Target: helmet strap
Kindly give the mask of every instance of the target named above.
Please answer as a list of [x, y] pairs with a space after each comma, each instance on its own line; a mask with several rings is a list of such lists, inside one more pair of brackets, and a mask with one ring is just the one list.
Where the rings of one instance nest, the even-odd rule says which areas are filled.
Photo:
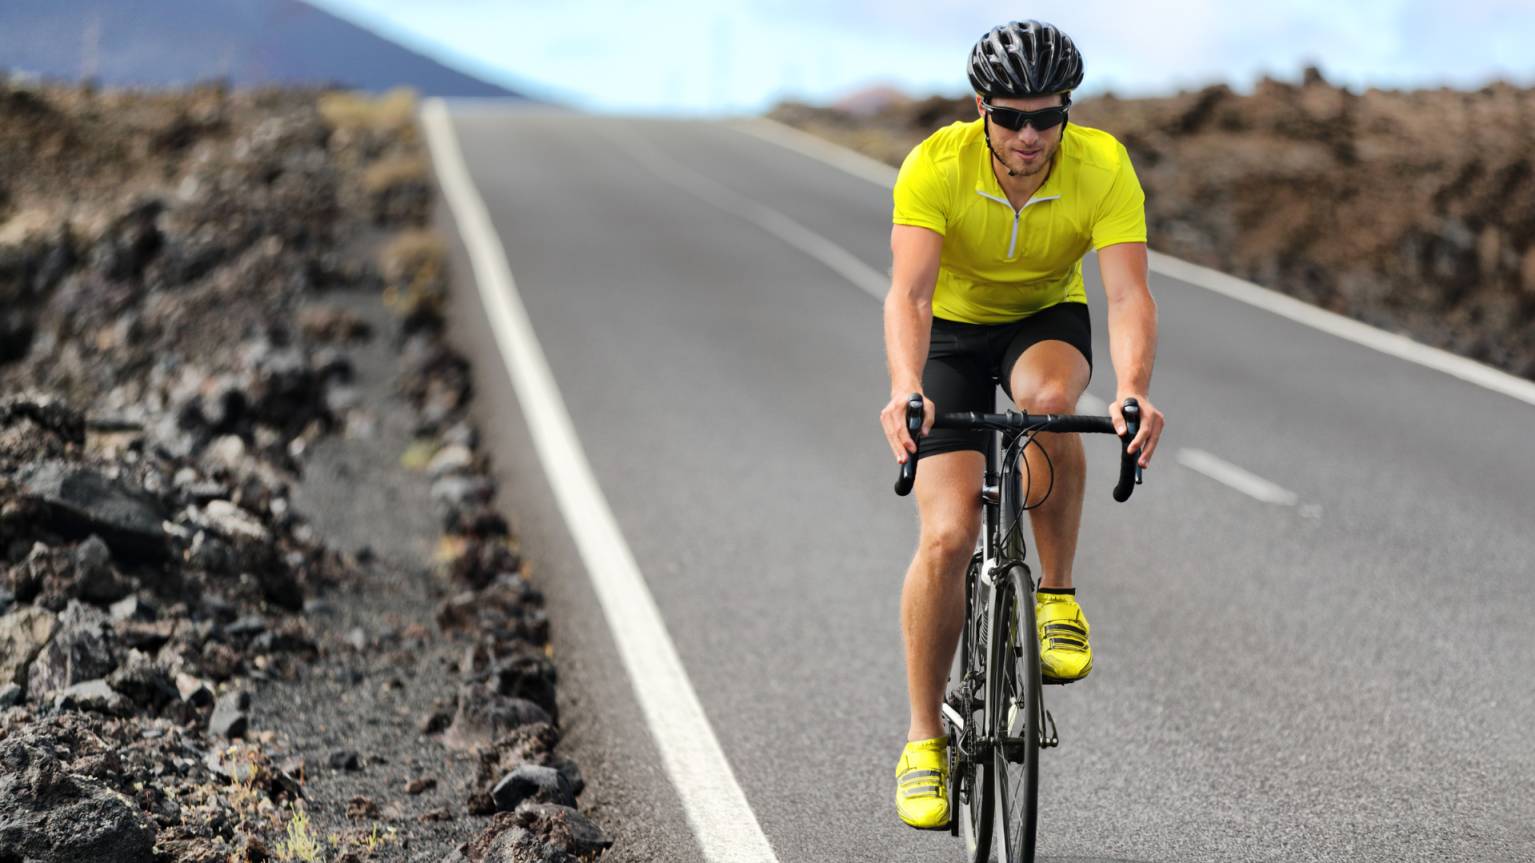
[[1008, 176], [1013, 177], [1017, 176], [1017, 172], [1007, 166], [1006, 162], [997, 154], [991, 144], [989, 134], [989, 115], [983, 115], [983, 133], [987, 146], [988, 150], [995, 160], [1001, 164], [1007, 172]]

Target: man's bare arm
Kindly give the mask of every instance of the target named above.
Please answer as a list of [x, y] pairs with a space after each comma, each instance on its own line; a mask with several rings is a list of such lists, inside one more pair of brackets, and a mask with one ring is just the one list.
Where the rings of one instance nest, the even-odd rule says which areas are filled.
[[1147, 466], [1159, 440], [1165, 419], [1147, 397], [1155, 358], [1158, 328], [1156, 304], [1149, 290], [1148, 279], [1147, 246], [1143, 243], [1124, 243], [1104, 247], [1097, 253], [1108, 302], [1108, 322], [1111, 358], [1117, 378], [1116, 397], [1110, 411], [1117, 428], [1123, 431], [1122, 402], [1127, 397], [1135, 397], [1141, 405], [1142, 417], [1140, 432], [1130, 445], [1130, 450], [1141, 454], [1139, 461], [1142, 466]]
[[[891, 400], [881, 413], [882, 426], [898, 462], [904, 463], [908, 453], [915, 453], [916, 445], [905, 428], [905, 405], [910, 393], [922, 393], [922, 373], [928, 351], [932, 314], [932, 303], [943, 242], [942, 235], [922, 227], [895, 225], [892, 230], [892, 283], [884, 305], [884, 317], [887, 363], [891, 380]], [[929, 400], [923, 427], [923, 435], [930, 429], [934, 413]]]

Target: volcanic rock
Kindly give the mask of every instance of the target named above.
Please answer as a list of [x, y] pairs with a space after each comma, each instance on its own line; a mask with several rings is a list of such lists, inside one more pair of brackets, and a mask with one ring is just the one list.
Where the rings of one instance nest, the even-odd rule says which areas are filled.
[[217, 699], [208, 727], [210, 735], [232, 739], [244, 737], [248, 731], [250, 698], [249, 692], [239, 690], [226, 693]]
[[458, 707], [453, 722], [444, 734], [444, 743], [453, 748], [468, 749], [487, 746], [507, 732], [524, 725], [550, 722], [550, 717], [542, 708], [530, 701], [501, 695], [482, 684], [472, 684], [461, 688]]
[[114, 690], [105, 680], [97, 679], [74, 684], [56, 693], [53, 697], [54, 710], [83, 710], [120, 716], [129, 714], [131, 706], [128, 700]]
[[352, 750], [337, 750], [330, 753], [328, 760], [329, 766], [335, 770], [356, 771], [361, 770], [361, 764], [358, 753]]
[[58, 629], [39, 653], [28, 670], [26, 686], [29, 697], [39, 701], [78, 682], [106, 677], [116, 666], [116, 638], [106, 615], [99, 610], [72, 600], [58, 619]]
[[180, 693], [169, 672], [163, 667], [138, 650], [131, 650], [119, 668], [108, 677], [107, 681], [115, 691], [124, 696], [136, 706], [152, 712], [157, 712], [164, 706], [180, 698]]
[[248, 540], [254, 542], [269, 542], [270, 534], [259, 519], [227, 500], [214, 500], [201, 507], [190, 507], [185, 515], [187, 521], [231, 540]]
[[365, 819], [377, 819], [380, 815], [380, 810], [378, 804], [369, 798], [362, 796], [357, 796], [350, 799], [346, 807], [346, 816], [354, 820]]
[[164, 514], [156, 497], [121, 480], [115, 480], [92, 468], [57, 462], [45, 462], [23, 471], [21, 484], [23, 493], [45, 505], [51, 516], [49, 527], [62, 535], [83, 537], [95, 533], [100, 535], [119, 558], [130, 561], [163, 559], [166, 553], [166, 537], [162, 525]]
[[0, 860], [67, 860], [73, 863], [153, 863], [154, 828], [128, 799], [94, 780], [67, 771], [44, 747], [15, 736], [0, 740]]
[[514, 811], [496, 814], [490, 826], [467, 845], [466, 855], [472, 863], [566, 863], [570, 861], [594, 859], [612, 845], [612, 840], [576, 809], [563, 805], [528, 801]]
[[612, 840], [583, 814], [570, 806], [544, 802], [529, 802], [521, 805], [514, 815], [518, 824], [544, 839], [548, 843], [576, 856], [583, 857], [603, 851], [612, 846]]
[[76, 547], [74, 557], [77, 570], [76, 593], [81, 599], [98, 604], [108, 604], [117, 601], [132, 591], [132, 584], [120, 576], [113, 568], [110, 550], [106, 544], [99, 536], [92, 534], [85, 542]]
[[29, 606], [11, 612], [0, 618], [0, 685], [25, 682], [27, 668], [53, 636], [58, 626], [56, 616], [44, 609]]
[[491, 792], [498, 811], [510, 811], [515, 809], [524, 801], [530, 799], [567, 805], [575, 805], [575, 795], [566, 778], [556, 769], [542, 765], [524, 764], [502, 777]]
[[147, 622], [156, 620], [158, 616], [158, 610], [154, 604], [144, 597], [132, 595], [112, 603], [109, 609], [109, 615], [114, 622], [142, 621]]

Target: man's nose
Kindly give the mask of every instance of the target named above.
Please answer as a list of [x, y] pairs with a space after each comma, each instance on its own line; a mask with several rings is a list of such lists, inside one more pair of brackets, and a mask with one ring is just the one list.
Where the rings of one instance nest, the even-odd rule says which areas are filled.
[[1040, 133], [1034, 126], [1032, 122], [1028, 122], [1019, 130], [1018, 135], [1020, 142], [1031, 145], [1037, 143], [1040, 137]]

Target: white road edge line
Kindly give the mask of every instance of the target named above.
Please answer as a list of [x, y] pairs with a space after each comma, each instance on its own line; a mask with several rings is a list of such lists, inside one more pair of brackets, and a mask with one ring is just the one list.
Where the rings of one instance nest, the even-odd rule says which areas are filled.
[[1176, 461], [1186, 467], [1263, 502], [1284, 506], [1296, 506], [1299, 502], [1299, 495], [1202, 450], [1185, 448], [1176, 452]]
[[1413, 340], [1403, 335], [1388, 332], [1224, 273], [1156, 252], [1150, 252], [1150, 268], [1163, 275], [1195, 285], [1377, 351], [1432, 369], [1535, 406], [1535, 383], [1461, 356]]
[[469, 174], [444, 102], [433, 98], [422, 105], [421, 116], [436, 174], [469, 253], [477, 287], [504, 363], [522, 405], [538, 453], [562, 513], [582, 557], [668, 775], [677, 790], [704, 857], [712, 863], [776, 863], [776, 857], [738, 783], [684, 669], [658, 609], [580, 445], [570, 417], [521, 300], [488, 211]]
[[[1260, 285], [1152, 250], [1149, 263], [1154, 272], [1234, 299], [1374, 350], [1449, 375], [1535, 406], [1535, 383], [1474, 361], [1311, 305]], [[880, 185], [892, 188], [898, 171], [864, 155], [765, 117], [733, 124], [740, 131], [784, 147]]]

